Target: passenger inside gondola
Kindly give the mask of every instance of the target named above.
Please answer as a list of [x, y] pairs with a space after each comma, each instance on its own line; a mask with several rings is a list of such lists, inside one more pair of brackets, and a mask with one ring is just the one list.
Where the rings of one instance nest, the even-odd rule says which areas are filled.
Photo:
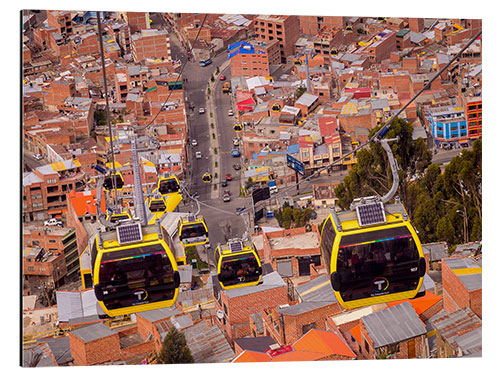
[[176, 179], [174, 178], [168, 178], [164, 179], [161, 179], [159, 183], [159, 189], [158, 187], [159, 192], [163, 195], [171, 194], [179, 192], [180, 187]]

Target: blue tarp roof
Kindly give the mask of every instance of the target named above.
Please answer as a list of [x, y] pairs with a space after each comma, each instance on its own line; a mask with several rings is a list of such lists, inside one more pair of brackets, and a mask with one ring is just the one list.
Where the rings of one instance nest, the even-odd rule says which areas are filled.
[[230, 59], [234, 56], [241, 53], [255, 53], [255, 49], [253, 45], [249, 43], [244, 41], [240, 41], [240, 42], [232, 44], [228, 46], [229, 58]]

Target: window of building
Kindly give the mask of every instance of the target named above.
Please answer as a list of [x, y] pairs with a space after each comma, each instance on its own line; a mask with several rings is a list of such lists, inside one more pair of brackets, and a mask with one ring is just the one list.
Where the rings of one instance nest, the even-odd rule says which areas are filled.
[[47, 179], [47, 184], [53, 184], [57, 182], [57, 179]]
[[302, 326], [302, 334], [304, 334], [306, 333], [310, 330], [316, 328], [316, 322], [312, 322], [314, 323], [307, 324]]
[[369, 345], [367, 341], [365, 339], [365, 350], [368, 354], [369, 350]]
[[33, 266], [28, 266], [28, 271], [33, 272], [35, 271], [35, 267]]

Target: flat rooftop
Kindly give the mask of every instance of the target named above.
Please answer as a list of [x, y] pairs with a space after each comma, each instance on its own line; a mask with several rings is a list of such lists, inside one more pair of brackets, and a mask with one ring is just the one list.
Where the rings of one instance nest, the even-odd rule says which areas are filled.
[[306, 233], [293, 236], [274, 238], [270, 238], [269, 241], [271, 249], [279, 249], [294, 248], [305, 249], [319, 247], [320, 240], [319, 235], [315, 232], [310, 232]]

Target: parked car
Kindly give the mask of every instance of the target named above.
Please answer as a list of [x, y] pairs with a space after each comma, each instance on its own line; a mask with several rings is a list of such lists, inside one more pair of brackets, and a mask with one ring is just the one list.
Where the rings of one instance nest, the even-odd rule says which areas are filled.
[[230, 195], [226, 194], [224, 194], [223, 199], [224, 202], [229, 202], [231, 200]]
[[226, 79], [227, 78], [223, 75], [220, 76], [220, 81], [225, 81]]
[[227, 187], [227, 180], [223, 180], [221, 184], [222, 187]]
[[51, 219], [44, 221], [44, 225], [47, 226], [62, 226], [62, 221], [58, 219], [55, 218], [51, 218]]
[[209, 57], [208, 59], [202, 60], [199, 62], [199, 65], [202, 67], [204, 67], [211, 64], [212, 62], [212, 61]]
[[241, 168], [242, 167], [238, 164], [234, 164], [233, 167], [234, 170], [240, 170]]
[[228, 173], [227, 175], [226, 173], [226, 180], [228, 181], [232, 181], [232, 175]]
[[40, 154], [34, 154], [34, 158], [37, 160], [40, 160], [44, 157]]
[[198, 144], [196, 139], [193, 139], [191, 142], [192, 146], [197, 146]]
[[199, 151], [195, 153], [196, 160], [197, 159], [201, 159], [202, 157], [201, 151], [200, 153]]
[[230, 190], [224, 190], [223, 194], [226, 195], [226, 194], [230, 196], [231, 196], [231, 194]]
[[228, 116], [233, 116], [234, 114], [233, 110], [231, 108], [228, 112]]
[[239, 146], [239, 139], [235, 137], [234, 139], [233, 137], [233, 145], [235, 146]]

